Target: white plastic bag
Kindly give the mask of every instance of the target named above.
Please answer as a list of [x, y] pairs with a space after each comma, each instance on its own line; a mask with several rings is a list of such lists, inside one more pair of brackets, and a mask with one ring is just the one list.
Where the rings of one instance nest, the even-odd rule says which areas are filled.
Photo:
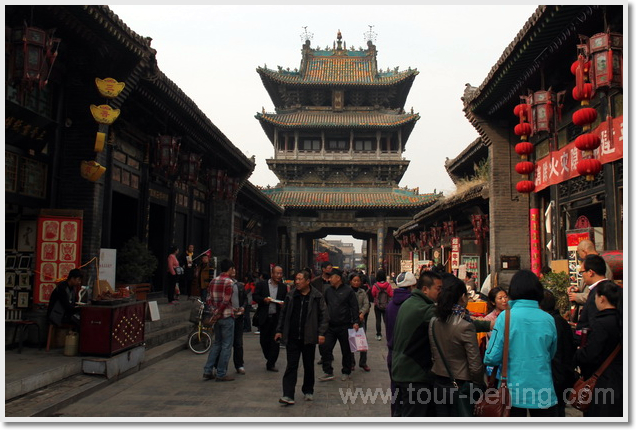
[[366, 336], [364, 329], [360, 327], [357, 332], [355, 329], [348, 329], [348, 334], [349, 344], [351, 352], [368, 351], [368, 344]]

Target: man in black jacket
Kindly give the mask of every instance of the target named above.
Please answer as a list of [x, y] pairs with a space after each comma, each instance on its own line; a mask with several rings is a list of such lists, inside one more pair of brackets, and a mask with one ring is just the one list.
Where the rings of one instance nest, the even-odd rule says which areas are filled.
[[301, 355], [303, 360], [304, 374], [302, 389], [305, 400], [313, 400], [314, 382], [314, 372], [315, 344], [324, 344], [328, 321], [326, 306], [321, 293], [310, 285], [311, 274], [304, 270], [297, 273], [295, 280], [296, 286], [287, 295], [281, 313], [276, 331], [275, 340], [282, 340], [286, 344], [287, 360], [287, 367], [283, 379], [283, 397], [279, 398], [280, 403], [291, 405], [295, 403], [294, 398], [298, 367]]
[[332, 265], [329, 261], [321, 262], [321, 272], [322, 270], [321, 276], [318, 276], [311, 280], [311, 286], [315, 288], [324, 295], [325, 290], [330, 286], [329, 279], [330, 275], [329, 274], [332, 269]]
[[357, 331], [359, 327], [358, 323], [359, 317], [358, 301], [354, 291], [350, 286], [344, 284], [342, 272], [338, 269], [332, 269], [330, 273], [330, 287], [325, 290], [324, 297], [329, 317], [329, 323], [325, 338], [325, 343], [319, 347], [322, 358], [322, 364], [324, 375], [319, 378], [320, 381], [329, 381], [334, 379], [332, 363], [334, 359], [333, 352], [336, 342], [339, 342], [342, 354], [342, 381], [349, 380], [351, 371], [352, 355], [348, 340], [348, 329], [353, 328]]
[[258, 323], [260, 334], [260, 343], [263, 354], [266, 360], [266, 370], [274, 372], [279, 372], [275, 365], [279, 355], [280, 345], [274, 338], [282, 305], [287, 294], [287, 289], [286, 284], [282, 282], [283, 274], [283, 270], [280, 266], [276, 266], [272, 269], [271, 278], [267, 281], [260, 281], [256, 284], [252, 299], [259, 304], [255, 317]]
[[79, 269], [71, 269], [67, 275], [67, 279], [59, 283], [50, 296], [46, 319], [57, 326], [64, 324], [70, 324], [79, 329], [80, 324], [79, 315], [80, 310], [76, 305], [76, 297], [82, 282], [83, 274]]
[[558, 309], [556, 309], [556, 301], [554, 295], [551, 291], [546, 289], [544, 292], [544, 297], [540, 304], [540, 308], [551, 315], [554, 319], [557, 332], [557, 350], [551, 364], [554, 388], [556, 393], [558, 402], [557, 409], [559, 417], [565, 417], [565, 389], [572, 388], [576, 378], [573, 360], [575, 350], [573, 334], [569, 324], [561, 315]]

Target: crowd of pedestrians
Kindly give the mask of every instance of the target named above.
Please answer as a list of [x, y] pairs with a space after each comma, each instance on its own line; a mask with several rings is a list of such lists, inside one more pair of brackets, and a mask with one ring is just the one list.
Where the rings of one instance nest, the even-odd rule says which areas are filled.
[[[435, 267], [425, 269], [416, 277], [412, 272], [404, 272], [390, 278], [380, 269], [372, 280], [362, 272], [345, 273], [325, 261], [316, 277], [309, 268], [295, 273], [292, 283], [285, 283], [281, 266], [273, 267], [269, 276], [237, 283], [233, 262], [226, 259], [219, 264], [220, 274], [209, 281], [206, 300], [213, 314], [215, 339], [204, 369], [203, 378], [223, 382], [235, 379], [226, 370], [232, 353], [237, 374], [245, 374], [242, 358], [242, 333], [250, 330], [245, 321], [245, 310], [257, 305], [253, 321], [257, 328], [266, 371], [274, 372], [282, 344], [285, 348], [287, 363], [282, 379], [281, 404], [291, 406], [294, 402], [301, 358], [303, 371], [301, 391], [305, 401], [313, 400], [315, 382], [334, 381], [339, 366], [341, 381], [349, 380], [356, 366], [369, 373], [366, 351], [360, 351], [358, 362], [349, 344], [350, 331], [365, 330], [372, 306], [376, 317], [375, 339], [381, 341], [383, 321], [392, 397], [390, 415], [396, 417], [452, 417], [470, 415], [472, 406], [489, 383], [498, 383], [503, 358], [506, 314], [510, 313], [507, 380], [511, 398], [510, 415], [514, 417], [564, 417], [569, 393], [579, 375], [589, 379], [613, 353], [613, 360], [600, 376], [585, 416], [622, 416], [622, 289], [606, 277], [606, 263], [596, 252], [586, 252], [580, 268], [584, 283], [578, 288], [586, 297], [576, 327], [562, 316], [557, 307], [554, 293], [544, 288], [538, 277], [530, 270], [518, 270], [508, 285], [493, 285], [485, 296], [488, 306], [486, 314], [474, 314], [467, 310], [468, 302], [481, 299], [475, 286]], [[206, 259], [201, 259], [201, 270], [195, 265], [192, 284], [204, 290]], [[339, 345], [342, 361], [335, 366], [334, 348]], [[321, 365], [322, 375], [316, 378], [315, 365]], [[487, 345], [480, 348], [480, 333]], [[320, 358], [316, 364], [316, 344]], [[469, 397], [457, 395], [469, 391]]]

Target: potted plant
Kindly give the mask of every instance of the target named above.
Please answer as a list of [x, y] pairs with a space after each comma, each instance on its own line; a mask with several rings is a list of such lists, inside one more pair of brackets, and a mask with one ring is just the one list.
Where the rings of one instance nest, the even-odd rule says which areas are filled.
[[545, 288], [551, 290], [554, 295], [556, 302], [556, 309], [558, 309], [561, 315], [568, 318], [570, 305], [567, 292], [570, 285], [569, 276], [566, 272], [550, 272], [541, 277], [541, 282]]
[[117, 253], [117, 265], [116, 278], [118, 288], [130, 287], [135, 293], [138, 300], [145, 300], [147, 292], [150, 291], [150, 280], [158, 265], [157, 259], [147, 247], [147, 245], [143, 243], [135, 236], [125, 243]]

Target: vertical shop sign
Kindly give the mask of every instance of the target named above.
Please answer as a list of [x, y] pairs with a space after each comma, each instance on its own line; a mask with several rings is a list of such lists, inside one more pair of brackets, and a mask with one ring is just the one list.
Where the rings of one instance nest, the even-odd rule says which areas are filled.
[[585, 229], [567, 230], [566, 234], [568, 254], [568, 263], [569, 281], [570, 287], [578, 287], [581, 276], [578, 270], [580, 263], [577, 252], [578, 244], [583, 240], [593, 240], [593, 228], [583, 228]]
[[535, 208], [530, 208], [530, 237], [531, 259], [531, 270], [536, 274], [534, 275], [540, 276], [541, 270], [541, 248], [540, 244], [539, 215], [539, 209]]
[[455, 237], [451, 238], [451, 270], [456, 270], [459, 268], [460, 262], [460, 238], [458, 237]]

